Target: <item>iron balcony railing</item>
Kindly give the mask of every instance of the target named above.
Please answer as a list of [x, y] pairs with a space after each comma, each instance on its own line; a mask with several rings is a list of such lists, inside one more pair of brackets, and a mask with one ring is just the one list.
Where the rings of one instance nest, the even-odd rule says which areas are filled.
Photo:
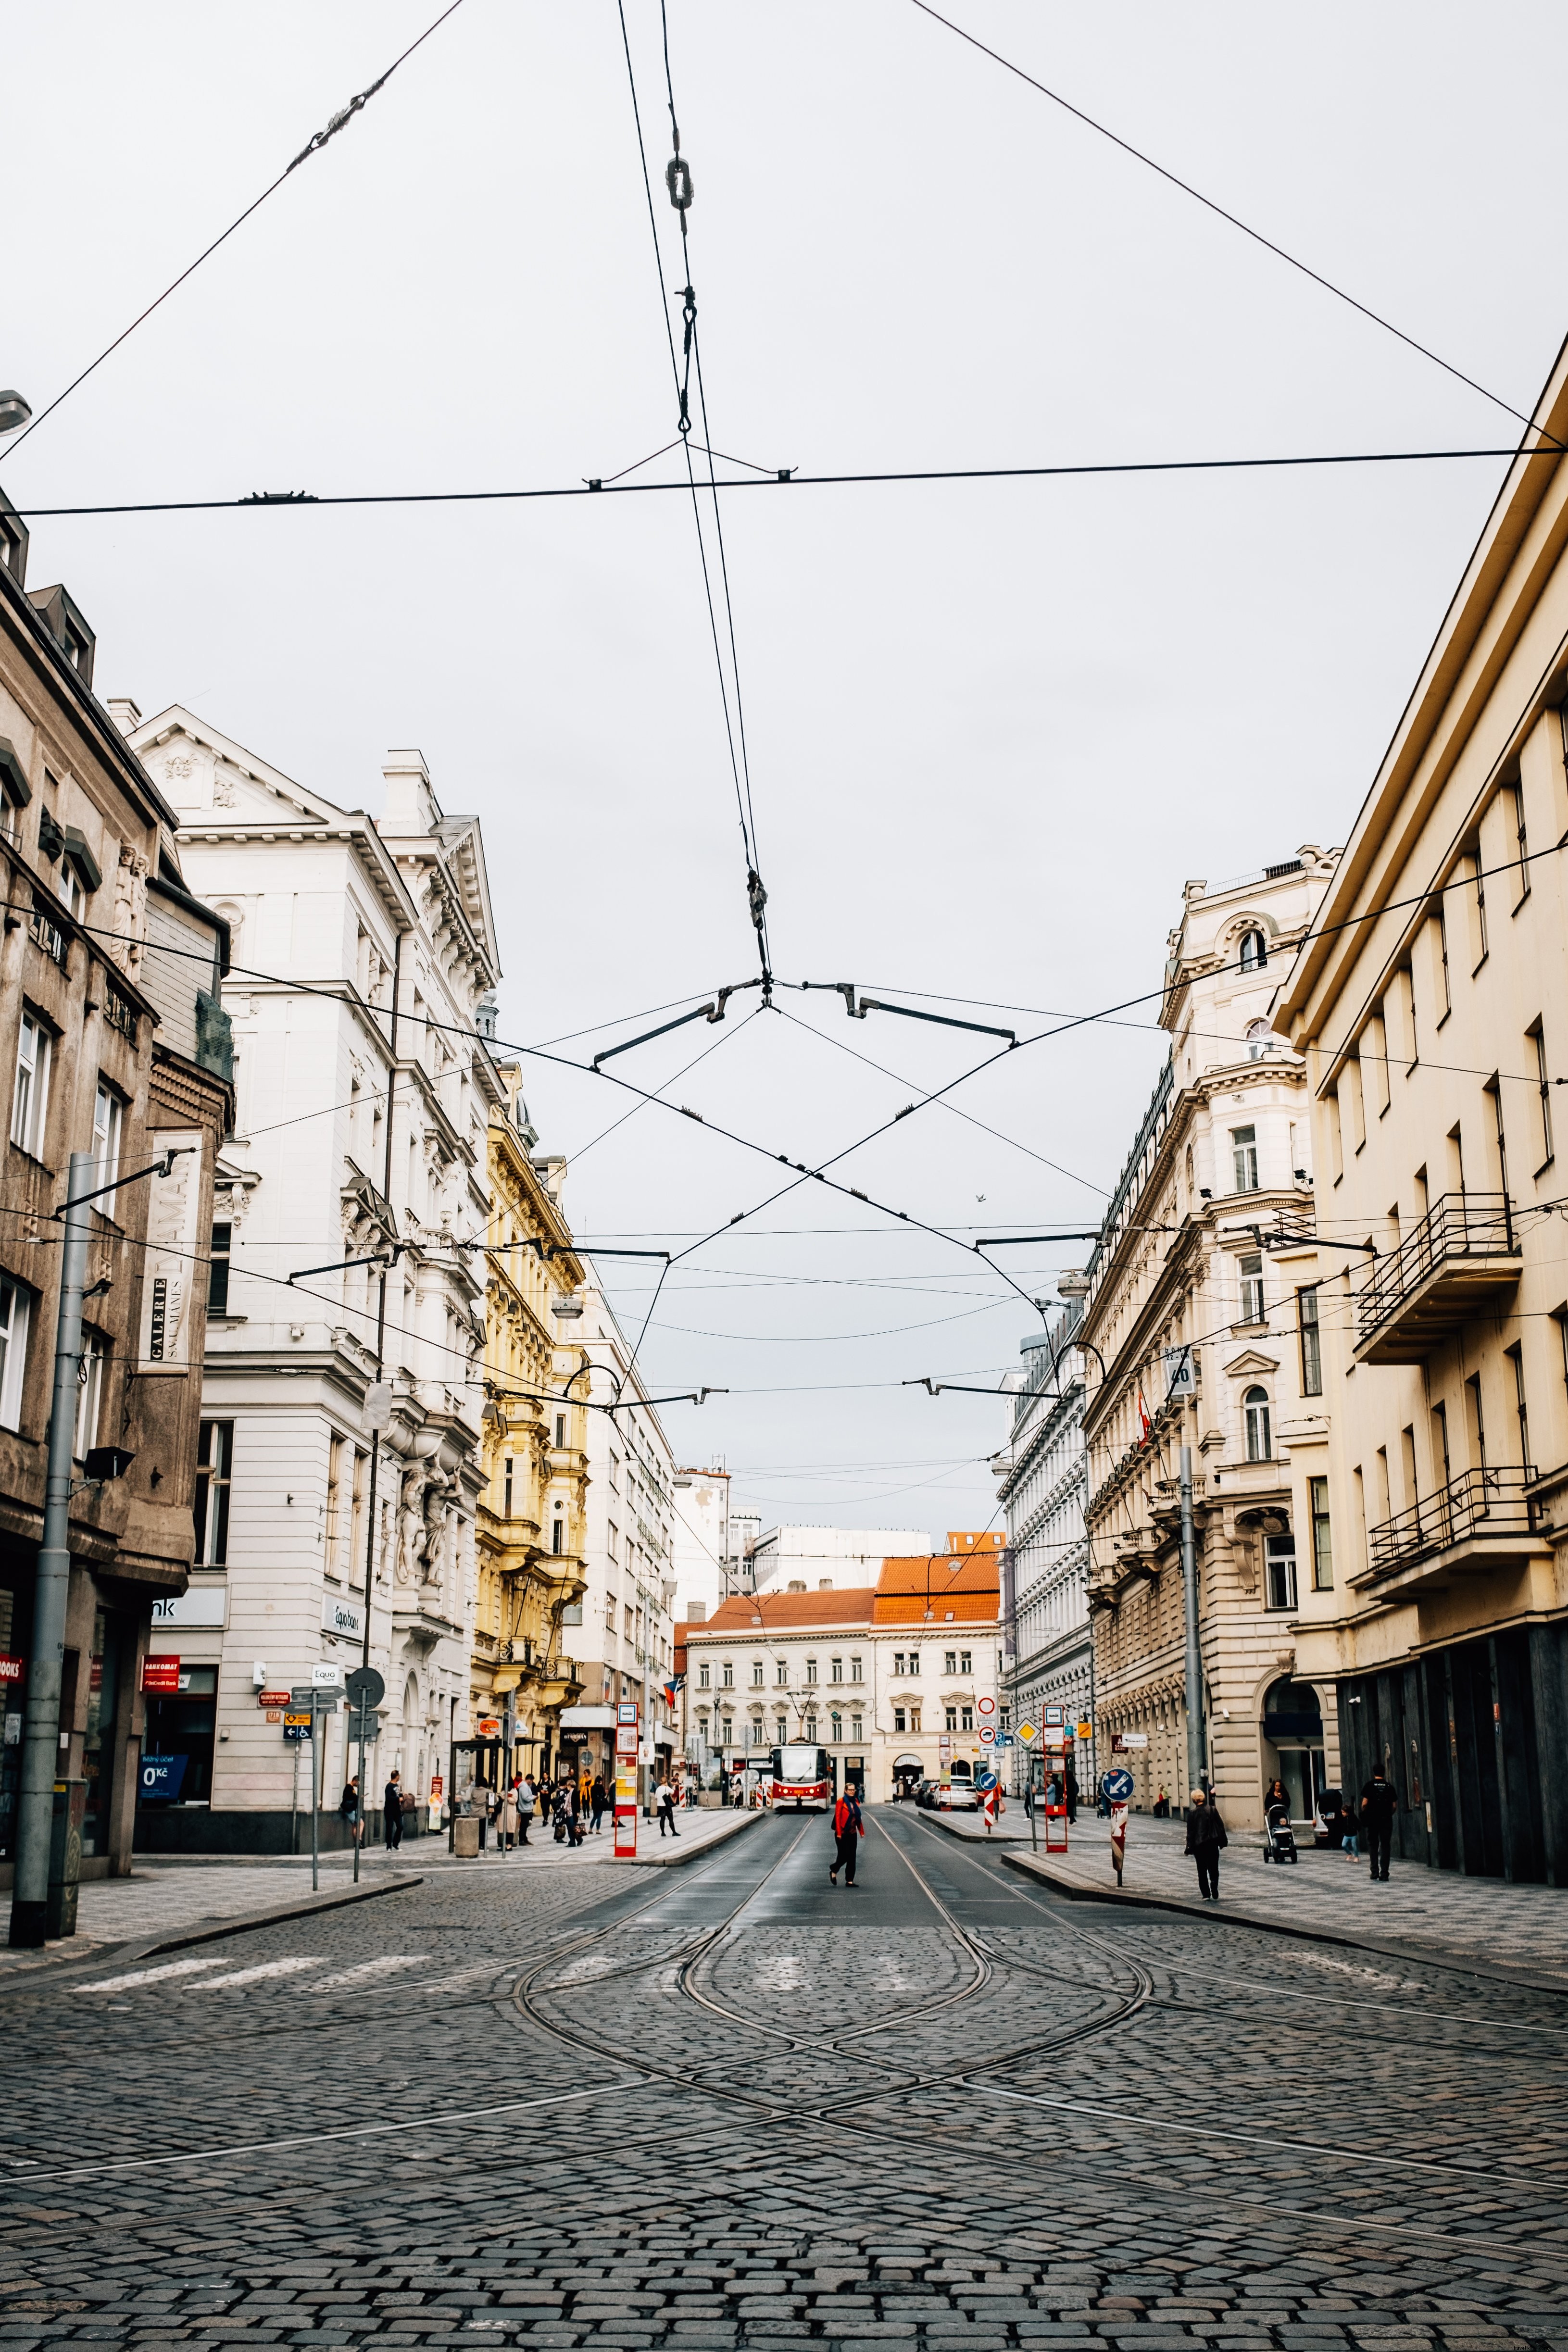
[[1369, 1277], [1356, 1296], [1358, 1341], [1364, 1343], [1397, 1315], [1404, 1305], [1433, 1274], [1447, 1264], [1516, 1256], [1520, 1248], [1507, 1193], [1444, 1193], [1394, 1251], [1373, 1261]]
[[1402, 1512], [1367, 1531], [1370, 1572], [1364, 1582], [1378, 1582], [1470, 1538], [1528, 1536], [1534, 1531], [1535, 1510], [1528, 1491], [1539, 1475], [1532, 1465], [1514, 1467], [1481, 1467], [1466, 1472]]

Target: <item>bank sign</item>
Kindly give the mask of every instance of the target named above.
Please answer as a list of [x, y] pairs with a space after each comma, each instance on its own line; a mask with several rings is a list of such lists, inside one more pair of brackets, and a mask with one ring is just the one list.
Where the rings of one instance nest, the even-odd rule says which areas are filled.
[[363, 1633], [363, 1603], [356, 1604], [331, 1592], [324, 1594], [321, 1624], [325, 1632], [361, 1641]]

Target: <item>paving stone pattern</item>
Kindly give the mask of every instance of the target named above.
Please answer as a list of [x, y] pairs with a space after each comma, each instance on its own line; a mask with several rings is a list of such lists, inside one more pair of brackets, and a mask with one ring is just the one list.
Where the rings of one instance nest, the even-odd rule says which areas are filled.
[[8, 1979], [0, 1990], [7, 2063], [0, 2133], [0, 2352], [75, 2343], [216, 2352], [244, 2346], [707, 2347], [1095, 2347], [1095, 2352], [1416, 2352], [1568, 2346], [1568, 2152], [1562, 2101], [1568, 2000], [1422, 1962], [1285, 1942], [1229, 1925], [1068, 1905], [910, 1822], [876, 1815], [861, 1864], [868, 1901], [826, 1887], [822, 1825], [769, 1822], [689, 1870], [669, 1874], [447, 1872], [379, 1901], [222, 1939], [180, 1956]]

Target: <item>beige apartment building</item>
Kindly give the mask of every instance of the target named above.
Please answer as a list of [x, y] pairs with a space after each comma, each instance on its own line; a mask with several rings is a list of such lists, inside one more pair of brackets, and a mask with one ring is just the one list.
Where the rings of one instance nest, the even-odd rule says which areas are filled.
[[1332, 1582], [1305, 1595], [1297, 1637], [1302, 1673], [1335, 1686], [1347, 1780], [1355, 1789], [1378, 1761], [1398, 1788], [1397, 1853], [1473, 1874], [1568, 1882], [1568, 1299], [1566, 1106], [1559, 1098], [1568, 1042], [1568, 467], [1528, 451], [1568, 437], [1568, 358], [1561, 356], [1429, 654], [1274, 1017], [1307, 1057], [1318, 1154], [1320, 1231], [1326, 1244], [1321, 1292]]
[[1218, 886], [1189, 881], [1182, 919], [1171, 935], [1161, 1022], [1173, 1042], [1083, 1276], [1063, 1285], [1084, 1304], [1074, 1342], [1085, 1365], [1086, 1505], [1098, 1768], [1124, 1763], [1135, 1774], [1134, 1805], [1148, 1809], [1163, 1789], [1178, 1811], [1188, 1790], [1184, 1595], [1180, 1552], [1179, 1448], [1192, 1448], [1207, 1763], [1227, 1821], [1259, 1825], [1268, 1781], [1282, 1777], [1299, 1819], [1340, 1770], [1331, 1681], [1313, 1682], [1299, 1657], [1295, 1631], [1300, 1590], [1310, 1579], [1313, 1488], [1297, 1458], [1325, 1443], [1317, 1313], [1319, 1268], [1311, 1238], [1312, 1163], [1305, 1064], [1272, 1032], [1268, 1010], [1334, 870], [1334, 855], [1309, 846], [1276, 866]]

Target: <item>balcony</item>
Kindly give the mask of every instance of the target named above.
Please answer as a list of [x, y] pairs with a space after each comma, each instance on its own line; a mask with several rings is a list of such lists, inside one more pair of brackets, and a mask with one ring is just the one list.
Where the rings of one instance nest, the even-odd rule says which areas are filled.
[[1509, 1198], [1503, 1193], [1449, 1192], [1442, 1195], [1394, 1251], [1374, 1262], [1368, 1281], [1355, 1297], [1356, 1337], [1354, 1360], [1380, 1364], [1421, 1362], [1440, 1344], [1456, 1334], [1479, 1311], [1498, 1306], [1518, 1282], [1521, 1267], [1521, 1247]]
[[1527, 1491], [1538, 1477], [1535, 1468], [1528, 1465], [1511, 1468], [1479, 1468], [1468, 1471], [1394, 1517], [1367, 1530], [1369, 1570], [1349, 1580], [1352, 1591], [1367, 1591], [1392, 1583], [1430, 1583], [1451, 1570], [1477, 1569], [1529, 1557], [1546, 1547], [1536, 1532], [1535, 1507]]

